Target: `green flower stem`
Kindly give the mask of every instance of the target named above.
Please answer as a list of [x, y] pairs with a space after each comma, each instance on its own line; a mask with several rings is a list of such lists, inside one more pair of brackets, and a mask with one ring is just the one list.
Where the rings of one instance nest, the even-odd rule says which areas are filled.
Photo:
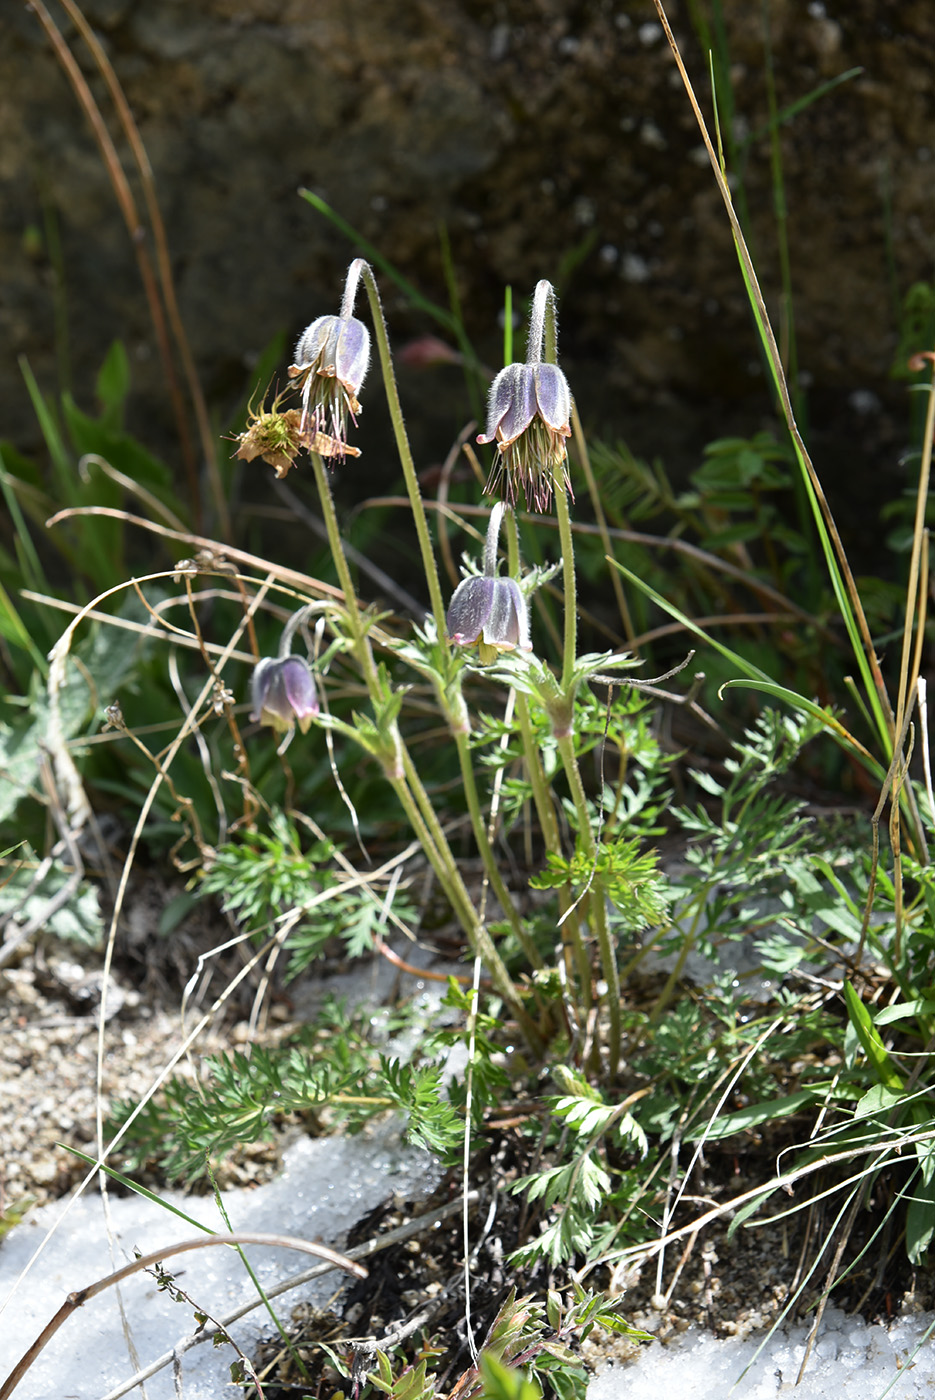
[[461, 876], [445, 835], [407, 749], [403, 747], [402, 752], [406, 778], [413, 791], [406, 787], [404, 805], [415, 832], [428, 856], [469, 940], [473, 952], [480, 956], [488, 971], [495, 989], [509, 1007], [534, 1053], [541, 1054], [543, 1047], [542, 1039], [535, 1024], [523, 1007], [515, 987], [486, 927], [479, 917]]
[[[553, 795], [542, 768], [541, 757], [535, 739], [527, 696], [517, 691], [516, 705], [527, 771], [546, 850], [561, 856], [561, 843]], [[575, 971], [584, 1009], [591, 1005], [590, 962], [584, 942], [577, 910], [572, 907], [567, 890], [559, 889], [558, 896], [562, 937], [569, 977]], [[511, 511], [512, 528], [507, 529], [508, 568], [511, 578], [520, 577], [519, 535], [515, 514]]]
[[[539, 1054], [542, 1042], [534, 1023], [525, 1011], [509, 974], [488, 933], [478, 916], [438, 819], [401, 736], [394, 724], [394, 737], [403, 761], [404, 777], [385, 772], [467, 936], [472, 948], [485, 962], [496, 990], [509, 1006], [532, 1049]], [[372, 701], [376, 705], [380, 699], [378, 675], [347, 562], [326, 470], [319, 454], [310, 453], [330, 547], [342, 588], [355, 651]]]
[[370, 305], [375, 337], [382, 370], [385, 391], [400, 461], [417, 531], [425, 575], [438, 637], [442, 639], [446, 636], [445, 611], [435, 555], [400, 403], [387, 332], [378, 286], [372, 268], [361, 259], [361, 271]]
[[501, 874], [487, 834], [486, 825], [481, 809], [472, 763], [468, 734], [462, 729], [453, 731], [459, 758], [466, 800], [476, 843], [491, 887], [513, 932], [532, 967], [542, 970], [545, 964], [529, 934], [525, 928]]
[[310, 451], [314, 474], [330, 549], [344, 597], [346, 611], [352, 634], [354, 649], [361, 667], [371, 698], [375, 698], [378, 684], [377, 672], [371, 649], [368, 643], [355, 588], [349, 569], [336, 513], [328, 475], [321, 457], [318, 453]]
[[[450, 686], [446, 687], [441, 677], [436, 675], [436, 692], [439, 706], [446, 718], [457, 748], [466, 800], [476, 843], [483, 862], [488, 881], [515, 936], [533, 967], [543, 969], [545, 964], [524, 926], [512, 897], [503, 879], [491, 845], [479, 798], [469, 744], [470, 720], [462, 689], [462, 671], [459, 666], [453, 673]], [[484, 575], [494, 579], [497, 573], [499, 530], [504, 508], [499, 502], [491, 512], [484, 549]]]
[[[573, 538], [565, 482], [561, 474], [557, 473], [553, 482], [562, 553], [564, 624], [562, 688], [567, 703], [573, 700], [574, 674], [577, 656], [577, 609]], [[529, 332], [530, 350], [542, 342], [546, 363], [557, 364], [557, 323], [554, 291], [549, 285], [540, 283], [537, 290]], [[549, 288], [541, 301], [538, 294], [542, 286]], [[541, 315], [541, 330], [537, 321]]]
[[562, 482], [555, 481], [555, 501], [562, 552], [564, 624], [563, 651], [563, 663], [561, 687], [567, 701], [571, 702], [576, 684], [574, 675], [577, 653], [577, 609], [573, 535], [566, 491]]
[[[552, 795], [544, 774], [535, 742], [527, 697], [518, 693], [516, 703], [528, 773], [533, 792], [533, 797], [547, 851], [561, 855], [561, 844]], [[573, 906], [567, 888], [559, 888], [558, 895], [561, 934], [569, 977], [575, 975], [582, 1006], [586, 1011], [591, 1006], [591, 985], [590, 962], [584, 941], [577, 907]]]
[[598, 849], [592, 829], [590, 815], [571, 734], [555, 735], [578, 818], [579, 835], [587, 858], [595, 874], [589, 894], [589, 906], [592, 924], [597, 940], [603, 974], [607, 987], [609, 1072], [612, 1077], [618, 1068], [621, 1040], [620, 992], [619, 974], [607, 920], [606, 899], [602, 880], [597, 873]]

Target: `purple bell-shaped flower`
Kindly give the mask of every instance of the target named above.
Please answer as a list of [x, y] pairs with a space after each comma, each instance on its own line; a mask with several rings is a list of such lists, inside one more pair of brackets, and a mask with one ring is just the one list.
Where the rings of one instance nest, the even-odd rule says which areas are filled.
[[323, 315], [314, 320], [302, 334], [296, 346], [295, 361], [289, 372], [293, 379], [302, 378], [302, 410], [300, 432], [308, 448], [326, 457], [360, 456], [359, 451], [346, 442], [348, 417], [356, 425], [360, 405], [357, 397], [367, 372], [370, 356], [370, 334], [364, 323], [352, 315], [353, 301], [360, 273], [359, 260], [355, 260], [349, 271], [340, 315]]
[[308, 663], [300, 656], [287, 656], [279, 658], [264, 658], [259, 661], [254, 670], [251, 682], [251, 720], [272, 726], [278, 733], [293, 729], [296, 724], [303, 733], [307, 732], [313, 717], [319, 713], [319, 704], [314, 680]]
[[527, 364], [510, 363], [494, 378], [489, 397], [486, 432], [477, 436], [478, 443], [496, 443], [499, 452], [485, 490], [488, 495], [500, 490], [508, 503], [514, 505], [521, 486], [528, 508], [541, 512], [550, 508], [553, 486], [569, 490], [566, 439], [570, 436], [571, 396], [565, 376], [556, 364], [541, 361], [546, 307], [555, 298], [550, 283], [543, 281], [536, 288], [530, 325]]
[[497, 577], [497, 549], [500, 525], [504, 507], [498, 502], [490, 516], [484, 555], [484, 574], [463, 579], [454, 592], [447, 613], [447, 628], [449, 639], [457, 646], [479, 646], [481, 661], [487, 664], [495, 660], [501, 651], [517, 650], [532, 651], [527, 605], [520, 586], [515, 579]]

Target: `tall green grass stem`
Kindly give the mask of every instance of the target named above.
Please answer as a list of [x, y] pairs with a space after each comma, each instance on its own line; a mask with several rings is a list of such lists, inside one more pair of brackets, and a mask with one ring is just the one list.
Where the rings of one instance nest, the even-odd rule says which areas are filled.
[[[661, 0], [653, 1], [664, 29], [703, 140], [730, 224], [750, 305], [806, 487], [833, 590], [844, 621], [886, 762], [892, 758], [897, 730], [896, 719], [881, 672], [866, 617], [847, 556], [819, 478], [798, 427], [779, 351], [762, 293], [726, 179]], [[906, 784], [902, 793], [917, 850], [926, 852], [925, 838], [911, 784]]]

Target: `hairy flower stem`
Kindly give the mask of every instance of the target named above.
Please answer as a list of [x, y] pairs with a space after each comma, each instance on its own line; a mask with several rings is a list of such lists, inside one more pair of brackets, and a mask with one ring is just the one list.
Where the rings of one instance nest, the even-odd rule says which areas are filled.
[[455, 730], [454, 735], [460, 763], [463, 784], [470, 818], [476, 842], [490, 885], [512, 930], [532, 967], [542, 970], [545, 964], [521, 919], [512, 897], [502, 877], [487, 833], [476, 784], [467, 733], [462, 730]]
[[[571, 700], [577, 654], [577, 610], [573, 539], [565, 479], [557, 479], [553, 482], [562, 553], [564, 622], [562, 688], [567, 700]], [[557, 364], [557, 322], [554, 292], [549, 283], [541, 282], [537, 285], [530, 321], [528, 340], [528, 358], [538, 353], [541, 344], [546, 363]]]
[[[533, 967], [543, 969], [545, 964], [523, 924], [513, 899], [502, 877], [491, 843], [480, 802], [469, 745], [470, 719], [461, 684], [462, 672], [458, 669], [447, 688], [441, 675], [435, 676], [435, 688], [439, 706], [446, 718], [457, 749], [466, 801], [474, 835], [488, 881], [515, 936]], [[495, 578], [497, 571], [499, 530], [503, 507], [499, 503], [492, 509], [484, 550], [484, 575], [489, 578]]]
[[355, 588], [346, 557], [327, 472], [322, 457], [312, 450], [309, 454], [311, 459], [330, 550], [344, 598], [347, 619], [350, 626], [355, 654], [361, 667], [368, 691], [373, 698], [378, 682], [378, 677], [371, 649], [368, 643]]
[[574, 545], [566, 490], [556, 481], [555, 492], [555, 502], [562, 552], [564, 623], [563, 646], [563, 662], [561, 686], [567, 701], [571, 704], [576, 684], [574, 675], [577, 656], [577, 617], [576, 580], [574, 562]]
[[[518, 1021], [531, 1049], [541, 1051], [542, 1042], [534, 1023], [525, 1011], [506, 968], [476, 911], [436, 814], [395, 723], [392, 736], [403, 763], [403, 775], [397, 776], [384, 770], [457, 916], [474, 951], [480, 955], [488, 969], [494, 986]], [[372, 701], [376, 707], [380, 700], [380, 682], [344, 549], [327, 474], [321, 456], [312, 452], [311, 457], [330, 549], [344, 594], [346, 613], [351, 631], [353, 647]]]
[[590, 815], [571, 734], [555, 736], [578, 819], [579, 837], [593, 873], [588, 899], [592, 927], [596, 935], [603, 974], [607, 987], [609, 1076], [615, 1075], [619, 1063], [621, 1035], [620, 996], [619, 974], [607, 920], [606, 897], [601, 879], [597, 872], [598, 848], [592, 828]]
[[403, 745], [402, 752], [407, 782], [392, 782], [415, 832], [465, 932], [473, 952], [480, 957], [489, 972], [494, 988], [509, 1008], [533, 1053], [540, 1055], [544, 1048], [541, 1035], [520, 1001], [516, 989], [484, 923], [479, 916], [459, 872], [449, 845], [425, 790], [417, 774], [408, 750]]
[[[369, 264], [359, 258], [353, 266], [358, 266], [367, 291], [388, 406], [419, 542], [439, 644], [444, 647], [447, 634], [445, 611], [435, 555], [401, 407], [378, 285]], [[487, 836], [473, 772], [466, 733], [446, 702], [443, 685], [438, 685], [438, 693], [456, 741], [469, 813], [476, 842], [491, 886], [515, 935], [533, 966], [542, 967], [542, 960], [524, 927], [501, 875]]]
[[417, 531], [425, 575], [438, 637], [442, 639], [446, 636], [445, 611], [435, 555], [401, 407], [379, 290], [372, 268], [365, 260], [357, 259], [370, 305], [375, 338], [382, 371], [385, 392], [400, 461]]
[[[521, 691], [516, 694], [516, 711], [518, 716], [527, 772], [546, 851], [561, 856], [561, 842], [553, 794], [544, 773], [532, 725], [528, 699]], [[583, 1008], [588, 1009], [591, 1004], [590, 960], [585, 946], [577, 910], [572, 906], [567, 890], [559, 889], [558, 894], [561, 933], [568, 975], [576, 978]], [[507, 532], [508, 565], [510, 574], [517, 578], [520, 573], [519, 537], [515, 514], [511, 511], [511, 526]]]
[[[588, 898], [592, 926], [596, 934], [603, 973], [607, 986], [609, 1072], [613, 1077], [619, 1064], [621, 1032], [619, 974], [607, 922], [606, 899], [601, 878], [597, 872], [598, 850], [569, 725], [555, 729], [555, 736], [578, 818], [580, 838], [594, 874]], [[572, 714], [577, 681], [575, 675], [577, 659], [577, 607], [573, 536], [565, 482], [557, 479], [554, 483], [556, 512], [562, 550], [564, 623], [562, 676], [560, 685], [564, 707], [568, 715]], [[537, 288], [530, 325], [530, 354], [534, 339], [542, 336], [545, 362], [557, 364], [557, 323], [554, 293], [549, 285], [540, 283]]]
[[[546, 850], [557, 855], [561, 855], [561, 844], [551, 791], [542, 769], [535, 743], [527, 697], [517, 694], [517, 710], [529, 778]], [[579, 988], [580, 1008], [586, 1011], [592, 1006], [590, 961], [584, 940], [577, 907], [572, 903], [567, 888], [558, 888], [559, 923], [568, 977]]]

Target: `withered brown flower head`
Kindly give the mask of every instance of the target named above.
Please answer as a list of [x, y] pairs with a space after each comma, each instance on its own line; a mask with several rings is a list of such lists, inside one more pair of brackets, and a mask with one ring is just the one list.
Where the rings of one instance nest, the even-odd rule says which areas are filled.
[[287, 475], [303, 445], [300, 429], [301, 415], [298, 409], [291, 408], [281, 412], [278, 406], [280, 401], [277, 397], [269, 411], [263, 409], [258, 413], [250, 413], [247, 429], [237, 437], [238, 448], [234, 456], [250, 462], [260, 457], [275, 468], [277, 478], [282, 479]]

